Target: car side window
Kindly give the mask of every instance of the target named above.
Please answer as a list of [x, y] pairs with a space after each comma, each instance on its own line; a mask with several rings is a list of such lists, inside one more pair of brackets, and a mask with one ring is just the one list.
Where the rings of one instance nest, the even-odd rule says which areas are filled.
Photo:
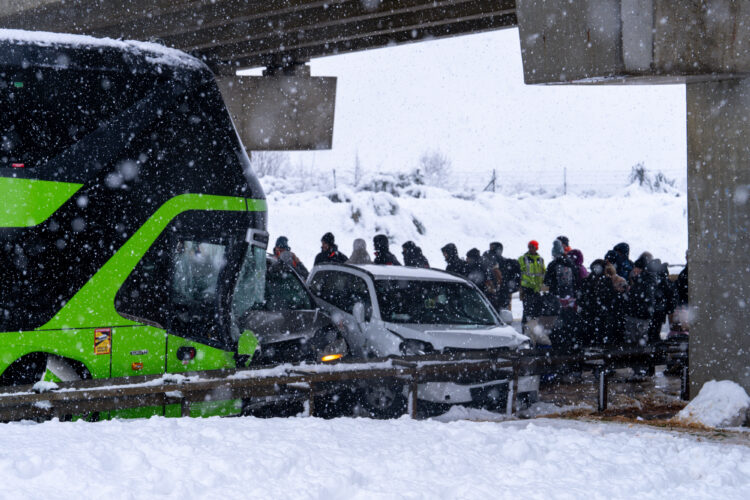
[[311, 283], [311, 289], [314, 295], [342, 310], [351, 314], [356, 303], [361, 301], [368, 312], [368, 317], [371, 310], [371, 303], [369, 291], [366, 281], [362, 278], [347, 272], [337, 271], [323, 271], [315, 274]]

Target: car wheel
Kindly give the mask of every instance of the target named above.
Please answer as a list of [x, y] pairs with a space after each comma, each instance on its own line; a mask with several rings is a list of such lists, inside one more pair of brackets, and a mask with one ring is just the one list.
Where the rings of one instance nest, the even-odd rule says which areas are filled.
[[396, 380], [384, 380], [366, 384], [362, 389], [361, 399], [360, 397], [362, 407], [371, 417], [382, 419], [395, 418], [399, 417], [405, 413], [407, 408], [407, 402], [404, 393], [404, 383]]

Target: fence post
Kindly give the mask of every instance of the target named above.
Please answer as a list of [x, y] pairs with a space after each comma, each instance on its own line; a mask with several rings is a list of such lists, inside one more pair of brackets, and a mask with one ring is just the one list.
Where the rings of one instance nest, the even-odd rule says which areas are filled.
[[605, 365], [599, 373], [598, 388], [598, 412], [603, 412], [607, 410], [608, 402], [608, 387], [607, 370]]

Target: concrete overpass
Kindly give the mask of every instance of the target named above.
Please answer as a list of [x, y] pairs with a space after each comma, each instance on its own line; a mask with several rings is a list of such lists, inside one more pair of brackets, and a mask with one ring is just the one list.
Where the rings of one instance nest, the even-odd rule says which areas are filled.
[[[203, 58], [216, 71], [225, 96], [249, 149], [298, 149], [331, 147], [335, 81], [310, 77], [305, 63], [315, 57], [515, 26], [519, 26], [525, 81], [531, 84], [651, 84], [683, 82], [687, 87], [690, 300], [695, 309], [690, 349], [692, 392], [712, 377], [733, 379], [750, 391], [750, 203], [750, 3], [739, 0], [403, 0], [220, 0], [209, 1], [163, 0], [0, 0], [0, 27], [58, 31], [138, 39], [157, 39]], [[265, 76], [242, 80], [233, 75], [238, 68], [266, 66]], [[263, 124], [279, 123], [264, 135], [254, 133], [260, 122], [242, 121], [258, 116]]]

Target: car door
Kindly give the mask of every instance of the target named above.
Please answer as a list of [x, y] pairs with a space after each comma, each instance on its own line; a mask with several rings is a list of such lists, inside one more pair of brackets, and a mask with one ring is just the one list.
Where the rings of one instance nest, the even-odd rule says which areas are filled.
[[344, 269], [339, 270], [322, 270], [316, 273], [311, 281], [311, 292], [324, 302], [327, 310], [331, 313], [334, 322], [342, 324], [346, 333], [346, 338], [353, 355], [363, 358], [366, 354], [367, 338], [364, 324], [358, 324], [353, 315], [353, 310], [356, 303], [361, 302], [365, 307], [367, 320], [372, 310], [372, 303], [367, 283], [364, 277]]

